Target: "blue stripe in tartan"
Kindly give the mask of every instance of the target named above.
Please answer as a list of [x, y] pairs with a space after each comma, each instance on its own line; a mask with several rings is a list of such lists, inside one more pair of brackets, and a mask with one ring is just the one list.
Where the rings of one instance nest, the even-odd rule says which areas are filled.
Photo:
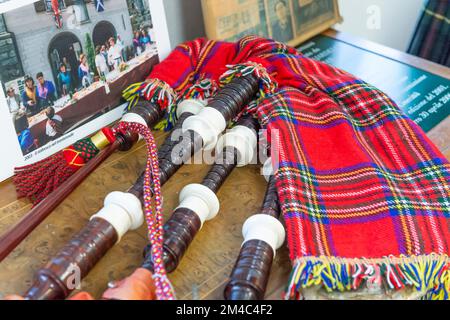
[[[375, 163], [371, 162], [361, 162], [356, 165], [337, 168], [330, 170], [318, 170], [314, 169], [315, 175], [330, 175], [343, 173], [347, 173], [361, 169], [368, 168], [372, 168], [376, 170], [376, 172], [381, 172], [379, 167]], [[422, 169], [426, 169], [431, 166], [429, 165], [442, 166], [434, 171], [438, 170], [443, 173], [449, 173], [448, 169], [444, 165], [446, 164], [439, 158], [434, 158], [431, 163], [427, 161], [415, 163], [413, 166], [408, 166], [406, 167], [408, 171], [416, 171]], [[280, 161], [280, 167], [290, 167], [297, 168], [301, 171], [308, 171], [312, 168], [290, 161]], [[389, 169], [385, 168], [384, 171], [390, 174], [401, 174], [404, 172], [399, 169]]]
[[339, 83], [333, 86], [328, 87], [326, 88], [327, 92], [333, 92], [338, 90], [344, 87], [356, 84], [367, 84], [363, 81], [358, 79], [354, 79], [354, 80], [346, 82]]
[[358, 130], [359, 132], [363, 132], [367, 130], [371, 130], [377, 128], [386, 124], [386, 123], [393, 122], [399, 119], [406, 119], [407, 117], [403, 115], [399, 116], [400, 115], [390, 115], [383, 117], [382, 121], [378, 121], [370, 125], [366, 125], [362, 126], [353, 125], [349, 120], [344, 118], [335, 120], [331, 122], [325, 124], [313, 123], [306, 121], [301, 120], [297, 120], [293, 115], [278, 115], [270, 117], [274, 121], [280, 121], [278, 120], [286, 121], [290, 121], [291, 123], [298, 124], [305, 127], [313, 128], [326, 129], [335, 127], [339, 125], [346, 124], [352, 125], [354, 129]]
[[[328, 218], [328, 225], [346, 225], [350, 223], [365, 223], [377, 221], [387, 218], [397, 219], [401, 216], [395, 206], [389, 205], [394, 200], [388, 200], [389, 204], [386, 200], [386, 205], [390, 208], [386, 211], [383, 211], [369, 215], [363, 216], [358, 216], [356, 212], [354, 217], [336, 218]], [[437, 211], [430, 213], [423, 209], [414, 209], [411, 213], [403, 216], [418, 217], [427, 217], [432, 216], [438, 218], [448, 218], [448, 214], [444, 212]], [[322, 223], [317, 221], [318, 219], [311, 214], [306, 214], [297, 210], [293, 209], [286, 213], [285, 218], [290, 218], [299, 217], [303, 219], [308, 220], [315, 223]], [[398, 238], [399, 237], [398, 230], [394, 224], [394, 229]], [[285, 205], [284, 208], [287, 210], [294, 206], [289, 205]], [[400, 231], [400, 235], [402, 234]]]

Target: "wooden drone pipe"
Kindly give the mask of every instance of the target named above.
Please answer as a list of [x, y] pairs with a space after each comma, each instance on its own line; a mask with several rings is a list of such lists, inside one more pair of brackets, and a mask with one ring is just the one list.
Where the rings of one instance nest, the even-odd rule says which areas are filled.
[[[144, 173], [126, 193], [114, 192], [107, 196], [105, 200], [105, 207], [93, 217], [86, 227], [79, 233], [42, 269], [37, 272], [36, 280], [25, 296], [28, 299], [63, 299], [68, 296], [73, 289], [70, 282], [74, 278], [70, 271], [77, 271], [78, 278], [82, 279], [128, 229], [135, 229], [143, 223], [143, 217], [141, 206]], [[207, 102], [189, 99], [181, 102], [178, 111], [179, 119], [173, 131], [180, 129], [184, 120], [200, 111]], [[172, 133], [170, 136], [166, 138], [158, 153], [161, 158], [165, 157], [167, 153], [171, 153], [171, 149], [179, 140]], [[127, 223], [125, 212], [132, 219]], [[134, 119], [138, 122], [143, 120]]]
[[[38, 272], [37, 280], [27, 294], [27, 299], [58, 299], [66, 296], [70, 291], [67, 275], [67, 269], [76, 266], [80, 272], [79, 277], [80, 279], [86, 275], [92, 267], [106, 252], [113, 244], [112, 238], [107, 236], [96, 238], [90, 231], [94, 222], [90, 222], [88, 226], [72, 240], [69, 243], [45, 268]], [[160, 149], [168, 151], [159, 153], [162, 162], [165, 158], [169, 163], [169, 168], [176, 168], [170, 170], [168, 175], [161, 182], [165, 182], [169, 176], [181, 166], [183, 162], [179, 160], [192, 153], [193, 147], [200, 137], [204, 142], [203, 138], [192, 130], [187, 131], [194, 139], [187, 144], [184, 140], [172, 142], [177, 139], [168, 138], [165, 143], [170, 144], [170, 147], [162, 146]], [[138, 201], [142, 198], [143, 180], [142, 175], [125, 195]], [[179, 122], [182, 125], [193, 118], [191, 110], [186, 110], [186, 113], [191, 113], [190, 116], [182, 116]], [[172, 158], [173, 148], [182, 146], [181, 151], [176, 155], [175, 159]], [[89, 247], [93, 247], [93, 251], [83, 250], [85, 244]], [[117, 203], [116, 210], [120, 211], [122, 206]], [[77, 252], [75, 243], [82, 249]], [[142, 119], [135, 119], [135, 122], [143, 122]], [[233, 104], [228, 108], [235, 108]], [[199, 120], [204, 121], [204, 116]], [[100, 245], [103, 240], [105, 243]], [[106, 218], [102, 216], [99, 218]]]
[[275, 182], [275, 178], [272, 175], [269, 179], [268, 185], [262, 206], [260, 212], [247, 219], [243, 227], [244, 242], [242, 246], [238, 257], [231, 274], [230, 279], [225, 288], [224, 293], [225, 300], [260, 300], [264, 299], [266, 289], [274, 256], [277, 249], [283, 244], [285, 237], [285, 233], [283, 225], [279, 221], [280, 209]]
[[[26, 238], [44, 219], [48, 217], [53, 210], [104, 161], [113, 153], [117, 150], [125, 151], [130, 149], [138, 139], [138, 135], [134, 133], [118, 133], [116, 141], [104, 149], [95, 157], [66, 180], [59, 188], [55, 190], [46, 198], [33, 208], [15, 225], [0, 237], [0, 262]], [[157, 106], [149, 102], [143, 101], [138, 104], [133, 110], [125, 115], [124, 118], [135, 115], [143, 119], [150, 125], [156, 124], [163, 114]]]
[[[180, 203], [164, 226], [163, 259], [167, 272], [173, 272], [177, 267], [192, 241], [201, 228], [205, 221], [213, 219], [217, 214], [219, 210], [219, 202], [216, 193], [229, 175], [236, 166], [242, 166], [247, 164], [252, 160], [257, 141], [257, 137], [255, 132], [257, 128], [257, 121], [250, 116], [241, 119], [236, 126], [226, 134], [222, 136], [217, 145], [217, 157], [215, 163], [204, 178], [201, 184], [191, 184], [185, 187], [180, 193]], [[150, 270], [154, 269], [149, 254], [150, 246], [147, 246], [147, 256], [144, 262], [143, 266]]]
[[33, 284], [29, 290], [24, 294], [25, 299], [32, 300], [47, 300], [64, 299], [79, 285], [81, 280], [106, 253], [113, 246], [114, 246], [127, 231], [136, 229], [143, 224], [144, 219], [140, 200], [133, 195], [128, 193], [118, 192], [112, 192], [105, 199], [103, 208], [96, 214], [91, 219], [88, 224], [63, 247], [56, 256], [51, 259], [46, 266], [38, 271]]

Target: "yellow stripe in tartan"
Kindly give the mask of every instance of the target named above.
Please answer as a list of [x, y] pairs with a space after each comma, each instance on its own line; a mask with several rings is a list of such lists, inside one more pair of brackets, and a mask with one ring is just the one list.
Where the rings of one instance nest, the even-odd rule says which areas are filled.
[[450, 23], [450, 19], [445, 16], [442, 15], [432, 11], [428, 9], [424, 9], [425, 13], [434, 17], [437, 19], [442, 20], [447, 23]]
[[[355, 213], [333, 213], [327, 212], [326, 214], [315, 212], [311, 208], [301, 207], [293, 207], [293, 208], [286, 206], [283, 207], [283, 211], [289, 213], [295, 213], [300, 212], [308, 216], [320, 219], [324, 218], [335, 219], [343, 219], [360, 218], [369, 216], [388, 211], [393, 208], [387, 205], [378, 208], [369, 210], [365, 209]], [[444, 212], [449, 212], [440, 206], [435, 206], [425, 205], [421, 206], [417, 205], [407, 205], [399, 206], [395, 205], [397, 209], [402, 209], [408, 207], [409, 209], [422, 210], [428, 208], [435, 211]], [[324, 209], [319, 211], [327, 211]]]
[[202, 66], [203, 63], [206, 58], [215, 44], [216, 44], [216, 41], [210, 40], [209, 41], [210, 43], [208, 44], [200, 57], [199, 61], [195, 70], [195, 73], [197, 73]]
[[184, 80], [175, 90], [178, 91], [182, 90], [191, 79], [191, 78], [195, 73], [195, 71], [192, 71], [192, 72], [188, 74], [188, 75]]
[[[431, 157], [417, 138], [417, 137], [412, 130], [410, 126], [404, 118], [403, 120], [399, 123], [404, 125], [416, 147], [418, 148], [421, 154], [427, 161], [431, 159]], [[428, 174], [436, 174], [438, 178], [438, 181], [442, 183], [442, 185], [447, 185], [447, 181], [443, 175], [441, 170], [435, 170], [435, 166], [427, 166], [425, 170], [429, 171]], [[445, 191], [446, 190], [445, 194], [449, 197], [450, 197], [450, 189], [446, 187]], [[446, 167], [450, 168], [450, 164], [447, 164], [443, 166]]]
[[340, 119], [350, 121], [354, 125], [360, 127], [370, 126], [389, 116], [402, 116], [402, 114], [397, 111], [393, 110], [387, 110], [378, 116], [371, 119], [366, 119], [360, 120], [352, 118], [347, 117], [344, 115], [334, 115], [324, 120], [318, 119], [312, 120], [311, 118], [305, 117], [298, 115], [292, 115], [292, 112], [286, 111], [278, 111], [271, 112], [272, 117], [286, 116], [290, 118], [294, 118], [297, 120], [315, 124], [327, 124]]
[[[371, 172], [375, 174], [382, 174], [384, 177], [389, 178], [405, 179], [417, 175], [424, 174], [423, 169], [419, 169], [409, 172], [397, 174], [388, 172], [384, 170], [377, 168], [369, 167], [355, 170], [351, 172], [335, 174], [315, 174], [315, 178], [323, 180], [330, 179], [335, 179], [349, 177], [360, 174], [360, 173]], [[450, 164], [444, 164], [440, 165], [435, 165], [427, 167], [426, 170], [435, 172], [437, 171], [441, 171], [444, 169], [450, 169]], [[304, 174], [304, 171], [293, 167], [282, 167], [277, 170], [280, 172], [287, 172], [292, 171], [300, 175]]]
[[[311, 200], [312, 204], [316, 210], [319, 210], [319, 206], [316, 192], [314, 192], [315, 188], [312, 182], [312, 176], [309, 171], [305, 173], [308, 179], [307, 178], [307, 183], [311, 192]], [[325, 225], [321, 223], [318, 224], [321, 242], [324, 248], [326, 255], [331, 255], [331, 251], [326, 240], [327, 239], [325, 231]], [[306, 164], [308, 163], [305, 155], [300, 144], [299, 139], [291, 139], [295, 144], [303, 163]], [[285, 100], [281, 98], [280, 102], [283, 108], [288, 109], [288, 107]], [[288, 132], [295, 132], [295, 127], [294, 129], [292, 123], [287, 122], [286, 125], [292, 126]]]

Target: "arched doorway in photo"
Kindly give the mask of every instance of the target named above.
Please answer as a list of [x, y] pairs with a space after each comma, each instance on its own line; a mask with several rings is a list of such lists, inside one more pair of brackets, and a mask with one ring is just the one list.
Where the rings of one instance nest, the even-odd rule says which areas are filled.
[[48, 54], [51, 67], [54, 79], [56, 79], [59, 72], [59, 68], [62, 63], [66, 64], [67, 70], [71, 70], [72, 77], [78, 86], [78, 79], [77, 70], [79, 63], [79, 56], [82, 52], [82, 46], [80, 41], [76, 35], [70, 32], [62, 32], [55, 36], [50, 42], [48, 50]]
[[94, 46], [101, 45], [105, 44], [110, 37], [116, 37], [117, 33], [115, 28], [113, 24], [107, 21], [99, 21], [94, 28], [92, 37], [94, 45]]

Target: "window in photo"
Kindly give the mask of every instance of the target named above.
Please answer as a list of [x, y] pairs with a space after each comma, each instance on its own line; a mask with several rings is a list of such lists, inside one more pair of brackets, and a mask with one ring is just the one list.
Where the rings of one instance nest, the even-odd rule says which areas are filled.
[[[51, 2], [55, 0], [45, 0], [45, 10], [48, 12], [53, 12], [52, 4], [53, 3]], [[63, 0], [58, 0], [59, 8], [61, 10], [65, 9], [66, 7], [65, 1]]]

